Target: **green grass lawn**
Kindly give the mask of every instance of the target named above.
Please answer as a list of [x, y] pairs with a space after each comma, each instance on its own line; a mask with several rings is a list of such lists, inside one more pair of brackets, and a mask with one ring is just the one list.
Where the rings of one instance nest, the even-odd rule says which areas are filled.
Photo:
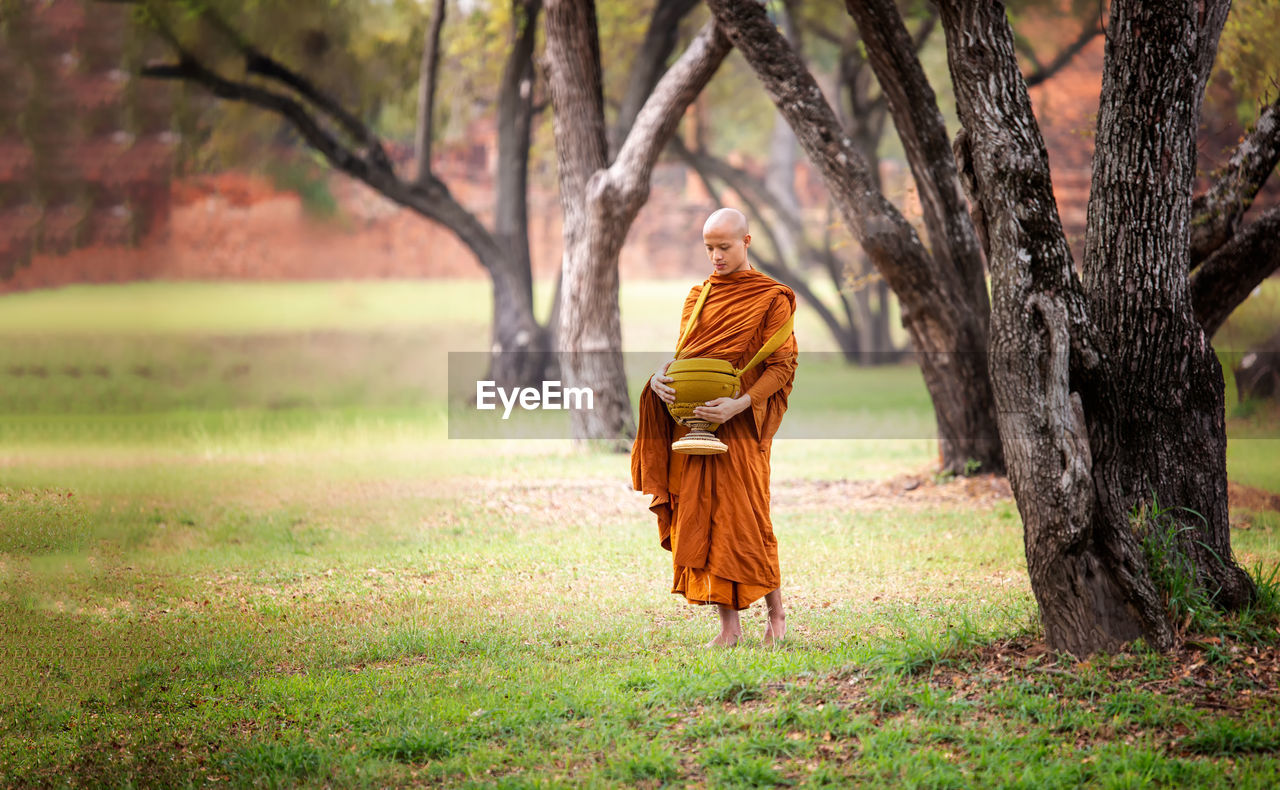
[[[716, 617], [667, 593], [671, 567], [643, 498], [629, 490], [626, 457], [580, 453], [556, 440], [450, 440], [441, 371], [447, 352], [484, 350], [488, 303], [483, 283], [156, 284], [67, 290], [0, 297], [0, 787], [611, 786], [1159, 786], [1271, 787], [1280, 768], [1275, 644], [1200, 642], [1168, 657], [1139, 650], [1082, 663], [1036, 651], [1035, 607], [1027, 582], [1018, 509], [994, 481], [933, 479], [929, 403], [915, 369], [861, 370], [803, 359], [792, 412], [798, 425], [840, 417], [847, 439], [780, 438], [774, 448], [773, 520], [779, 537], [791, 641], [783, 650], [761, 649], [762, 611], [747, 612], [743, 646], [727, 652], [704, 651]], [[1280, 453], [1268, 411], [1233, 416], [1228, 460], [1232, 479], [1280, 493]], [[644, 283], [623, 287], [628, 349], [661, 350], [687, 284]], [[1251, 568], [1280, 562], [1280, 514], [1263, 510], [1233, 535], [1237, 557]], [[823, 349], [818, 327], [801, 322], [803, 349]]]

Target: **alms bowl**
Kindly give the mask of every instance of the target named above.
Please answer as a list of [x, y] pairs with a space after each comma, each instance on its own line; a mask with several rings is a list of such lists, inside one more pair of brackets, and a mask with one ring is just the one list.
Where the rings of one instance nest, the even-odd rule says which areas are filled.
[[[675, 402], [668, 405], [668, 411], [675, 420], [683, 424], [692, 417], [694, 408], [716, 398], [735, 396], [740, 383], [733, 367], [728, 361], [710, 358], [691, 358], [677, 360], [671, 363], [666, 372], [673, 381], [669, 384], [676, 390]], [[708, 430], [714, 430], [719, 424], [710, 424]]]

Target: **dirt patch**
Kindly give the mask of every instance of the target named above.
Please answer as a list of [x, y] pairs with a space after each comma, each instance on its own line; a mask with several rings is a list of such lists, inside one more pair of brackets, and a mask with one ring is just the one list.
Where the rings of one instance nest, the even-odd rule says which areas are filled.
[[1243, 510], [1280, 512], [1280, 495], [1257, 488], [1229, 482], [1228, 487], [1228, 500], [1232, 510], [1239, 509]]
[[[919, 472], [881, 480], [818, 480], [791, 479], [773, 480], [771, 501], [773, 513], [846, 508], [869, 510], [957, 507], [988, 509], [1015, 501], [1007, 477], [994, 475], [977, 475], [969, 477], [946, 477]], [[548, 515], [572, 512], [623, 518], [637, 511], [637, 502], [647, 506], [650, 496], [633, 491], [624, 481], [568, 479], [458, 481], [443, 488], [468, 492], [461, 499], [480, 508], [522, 516]], [[1235, 483], [1229, 483], [1229, 499], [1232, 510], [1280, 512], [1280, 495]], [[1233, 526], [1249, 527], [1248, 517], [1233, 518]]]
[[1012, 493], [1006, 477], [992, 475], [947, 478], [918, 473], [899, 476], [885, 480], [781, 480], [773, 484], [772, 504], [775, 510], [784, 509], [806, 510], [851, 507], [862, 509], [923, 508], [950, 506], [986, 509], [1012, 500]]

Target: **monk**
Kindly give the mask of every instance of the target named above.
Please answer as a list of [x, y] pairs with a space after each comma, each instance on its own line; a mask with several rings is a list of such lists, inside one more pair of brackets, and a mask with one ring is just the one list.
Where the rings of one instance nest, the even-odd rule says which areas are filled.
[[[689, 455], [670, 451], [671, 443], [690, 430], [675, 423], [665, 407], [676, 399], [665, 363], [651, 376], [640, 396], [638, 435], [631, 452], [633, 488], [653, 496], [650, 509], [657, 516], [660, 544], [672, 553], [674, 572], [672, 592], [682, 594], [691, 603], [717, 605], [721, 631], [708, 645], [719, 647], [735, 646], [741, 636], [739, 612], [763, 597], [768, 610], [763, 642], [770, 646], [783, 640], [786, 629], [777, 546], [769, 514], [770, 445], [786, 409], [796, 366], [797, 345], [793, 335], [762, 362], [743, 374], [738, 395], [713, 399], [695, 410], [694, 415], [721, 424], [714, 435], [729, 447], [725, 454]], [[703, 287], [711, 289], [680, 354], [681, 358], [714, 357], [743, 368], [795, 311], [795, 297], [791, 290], [752, 268], [746, 255], [751, 240], [746, 217], [734, 208], [720, 208], [707, 219], [703, 230], [705, 250], [713, 271], [704, 284], [693, 287], [684, 304], [680, 329], [683, 333]]]

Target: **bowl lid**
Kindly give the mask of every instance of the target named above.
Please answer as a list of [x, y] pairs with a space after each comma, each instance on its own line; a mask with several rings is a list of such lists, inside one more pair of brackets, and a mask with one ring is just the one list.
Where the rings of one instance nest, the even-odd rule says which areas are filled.
[[732, 364], [727, 361], [713, 358], [689, 358], [677, 360], [671, 363], [667, 370], [668, 376], [677, 373], [706, 372], [732, 376], [737, 374]]

